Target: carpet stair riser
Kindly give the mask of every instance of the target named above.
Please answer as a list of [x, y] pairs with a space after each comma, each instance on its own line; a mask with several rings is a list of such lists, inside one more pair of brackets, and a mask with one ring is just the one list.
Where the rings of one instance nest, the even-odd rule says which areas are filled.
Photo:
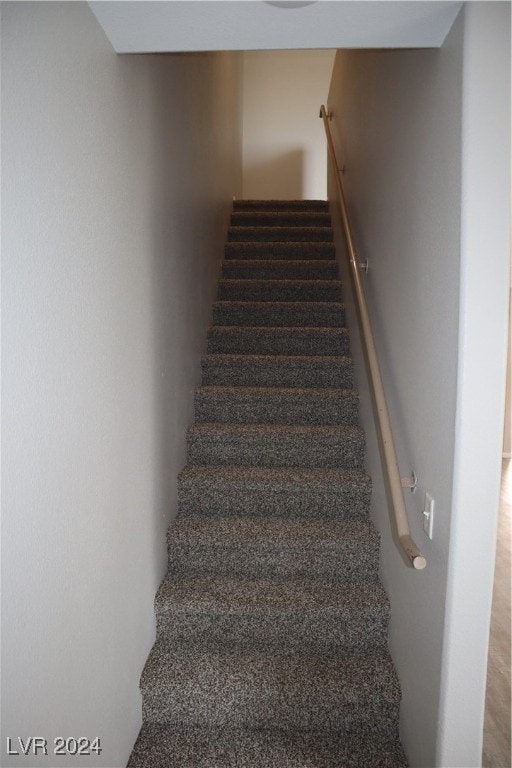
[[338, 267], [336, 262], [331, 260], [319, 260], [315, 261], [299, 260], [290, 261], [278, 260], [234, 260], [224, 261], [222, 269], [222, 277], [226, 279], [247, 279], [270, 280], [280, 279], [293, 280], [325, 280], [338, 278]]
[[226, 243], [224, 252], [225, 260], [286, 260], [332, 260], [335, 264], [335, 250], [334, 243], [318, 241], [314, 242], [253, 242], [234, 241]]
[[168, 534], [169, 575], [172, 579], [176, 574], [189, 577], [202, 576], [254, 579], [275, 579], [303, 579], [312, 582], [331, 582], [338, 585], [377, 581], [378, 567], [379, 535], [373, 525], [367, 520], [360, 519], [324, 521], [312, 520], [294, 521], [283, 518], [186, 516], [175, 521], [172, 534]]
[[220, 301], [213, 304], [213, 324], [222, 326], [291, 327], [325, 327], [336, 328], [344, 326], [345, 318], [344, 305], [339, 302], [257, 302], [235, 301]]
[[235, 200], [233, 203], [233, 211], [314, 211], [327, 212], [329, 208], [329, 203], [325, 200]]
[[199, 515], [220, 516], [262, 516], [303, 520], [320, 520], [367, 519], [371, 496], [371, 481], [366, 473], [356, 470], [317, 470], [252, 468], [230, 468], [215, 466], [211, 467], [188, 467], [178, 476], [178, 509], [181, 516]]
[[195, 391], [195, 422], [276, 423], [315, 425], [356, 424], [358, 420], [359, 402], [358, 393], [354, 390], [336, 390], [320, 389], [316, 390], [242, 387], [238, 388], [218, 387], [203, 387]]
[[[271, 658], [261, 655], [192, 655], [183, 657], [156, 645], [140, 680], [143, 693], [143, 716], [145, 720], [180, 725], [193, 725], [291, 729], [342, 729], [357, 722], [368, 738], [373, 731], [386, 730], [398, 719], [399, 690], [395, 672], [385, 654], [360, 658], [355, 662], [303, 657]], [[222, 696], [216, 695], [216, 691], [222, 691]]]
[[218, 299], [230, 301], [287, 302], [339, 302], [341, 298], [341, 282], [332, 280], [325, 281], [319, 280], [306, 280], [302, 281], [284, 280], [228, 280], [220, 279], [218, 286]]
[[208, 330], [207, 343], [207, 353], [214, 354], [284, 355], [325, 355], [330, 356], [347, 355], [349, 351], [348, 340], [348, 335], [345, 329], [336, 329], [324, 328], [316, 329], [256, 327], [216, 326]]
[[196, 424], [187, 432], [188, 462], [194, 465], [218, 465], [272, 467], [334, 467], [363, 468], [365, 448], [364, 434], [360, 428], [353, 426], [345, 426], [315, 427], [268, 425]]
[[209, 386], [258, 387], [291, 387], [306, 388], [329, 387], [340, 389], [352, 388], [353, 384], [353, 360], [348, 357], [298, 357], [226, 355], [209, 355], [202, 359], [202, 383]]
[[327, 243], [333, 241], [333, 233], [331, 227], [281, 227], [277, 226], [273, 227], [249, 227], [243, 226], [239, 227], [231, 226], [228, 230], [227, 236], [228, 242], [289, 242], [293, 243], [302, 242], [318, 242]]
[[331, 227], [331, 222], [330, 214], [326, 212], [319, 212], [305, 211], [301, 212], [279, 211], [248, 211], [244, 212], [238, 211], [231, 214], [231, 226], [236, 227], [266, 227], [270, 226], [289, 227]]
[[249, 581], [228, 579], [177, 579], [167, 579], [158, 592], [155, 602], [157, 621], [157, 641], [160, 645], [175, 648], [188, 645], [204, 652], [213, 648], [222, 651], [226, 646], [236, 648], [237, 652], [269, 652], [273, 655], [296, 653], [330, 655], [349, 650], [364, 654], [379, 648], [383, 651], [386, 647], [389, 616], [389, 605], [382, 587], [376, 583], [346, 587], [341, 593], [338, 586], [300, 582]]

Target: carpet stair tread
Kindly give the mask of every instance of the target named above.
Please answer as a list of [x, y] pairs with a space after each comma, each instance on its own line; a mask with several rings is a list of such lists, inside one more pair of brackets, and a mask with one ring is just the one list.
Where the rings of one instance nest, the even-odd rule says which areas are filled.
[[226, 243], [224, 249], [226, 264], [230, 259], [241, 260], [279, 260], [329, 260], [336, 264], [334, 242], [312, 241], [301, 241], [297, 242], [281, 241], [268, 241], [264, 242], [239, 240]]
[[211, 354], [202, 357], [202, 384], [207, 385], [276, 387], [314, 387], [351, 388], [353, 383], [353, 360], [347, 356], [302, 356]]
[[178, 506], [180, 517], [185, 515], [282, 517], [298, 520], [305, 519], [336, 520], [357, 518], [368, 519], [371, 491], [371, 480], [364, 470], [352, 469], [271, 468], [265, 467], [199, 466], [187, 465], [178, 476]]
[[[284, 728], [321, 728], [334, 729], [350, 717], [366, 723], [377, 730], [382, 726], [385, 730], [397, 721], [400, 692], [396, 673], [387, 652], [383, 649], [372, 654], [330, 657], [295, 654], [280, 656], [232, 651], [187, 653], [165, 647], [156, 642], [142, 672], [140, 687], [143, 695], [143, 711], [146, 719], [158, 722], [194, 725], [205, 724]], [[223, 691], [222, 697], [216, 696], [215, 691]]]
[[322, 425], [240, 424], [216, 422], [201, 422], [194, 425], [187, 430], [188, 461], [193, 464], [230, 464], [234, 466], [258, 466], [353, 467], [362, 468], [364, 462], [365, 444], [364, 431], [357, 425]]
[[269, 210], [265, 211], [257, 210], [251, 211], [236, 211], [231, 214], [231, 225], [236, 227], [245, 226], [253, 226], [308, 227], [330, 227], [331, 223], [331, 218], [329, 212], [311, 211], [297, 211]]
[[315, 614], [343, 614], [347, 611], [374, 611], [388, 608], [388, 597], [379, 582], [351, 585], [341, 591], [338, 584], [301, 581], [288, 581], [276, 582], [270, 579], [262, 579], [250, 580], [246, 579], [189, 577], [181, 575], [173, 578], [166, 578], [159, 589], [155, 601], [157, 612], [170, 611], [200, 613], [256, 610], [261, 614], [287, 615], [299, 612]]
[[294, 326], [305, 327], [343, 327], [345, 318], [344, 305], [339, 301], [304, 302], [280, 301], [241, 301], [226, 300], [215, 302], [213, 306], [213, 323], [217, 325], [290, 327]]
[[318, 547], [322, 549], [337, 552], [341, 546], [348, 545], [354, 549], [363, 537], [378, 541], [378, 535], [374, 526], [369, 520], [291, 520], [268, 517], [246, 517], [178, 516], [170, 527], [168, 533], [168, 543], [171, 548], [178, 541], [196, 542], [228, 548], [237, 547], [241, 540], [255, 546], [267, 543], [273, 551], [295, 550], [306, 547]]
[[377, 582], [347, 585], [341, 591], [339, 584], [292, 580], [254, 579], [183, 574], [164, 580], [154, 601], [157, 620], [157, 642], [175, 648], [189, 645], [198, 650], [222, 652], [226, 646], [245, 652], [255, 651], [275, 654], [308, 653], [327, 655], [343, 653], [364, 653], [386, 645], [389, 616], [389, 602], [383, 587]]
[[361, 518], [334, 520], [312, 518], [300, 520], [266, 516], [239, 516], [179, 515], [168, 531], [169, 576], [179, 573], [258, 578], [264, 573], [271, 579], [303, 579], [311, 581], [331, 581], [339, 585], [358, 582], [376, 581], [378, 576], [378, 561], [379, 535], [369, 520]]
[[241, 768], [406, 768], [407, 762], [399, 739], [386, 736], [378, 740], [376, 736], [363, 745], [360, 739], [348, 736], [345, 731], [309, 731], [301, 730], [289, 731], [248, 729], [236, 732], [232, 729], [206, 729], [202, 727], [178, 727], [146, 722], [142, 727], [129, 763], [128, 768]]
[[315, 327], [302, 328], [293, 326], [289, 327], [283, 326], [274, 327], [270, 326], [211, 326], [207, 333], [207, 353], [231, 354], [294, 355], [347, 355], [349, 351], [348, 333], [345, 328]]
[[314, 260], [252, 259], [233, 259], [223, 261], [222, 276], [227, 279], [338, 279], [338, 267], [335, 260]]
[[311, 226], [275, 226], [271, 227], [261, 226], [230, 226], [227, 235], [228, 242], [247, 242], [251, 241], [264, 242], [324, 242], [328, 243], [333, 241], [333, 233], [331, 227]]
[[220, 466], [206, 467], [187, 465], [180, 473], [179, 478], [195, 481], [202, 479], [221, 486], [228, 484], [247, 485], [254, 491], [261, 487], [267, 488], [270, 484], [277, 490], [290, 491], [296, 488], [302, 490], [306, 488], [311, 488], [317, 490], [329, 490], [336, 486], [343, 487], [351, 486], [356, 487], [366, 486], [372, 482], [369, 476], [363, 469], [336, 468], [332, 469], [320, 468], [294, 468], [228, 467]]
[[250, 199], [245, 200], [237, 200], [233, 201], [233, 211], [240, 211], [265, 210], [281, 210], [294, 211], [311, 210], [328, 211], [329, 205], [328, 200], [293, 200], [271, 199]]
[[355, 389], [315, 388], [252, 387], [204, 386], [195, 390], [195, 422], [209, 421], [243, 423], [331, 424], [357, 424], [359, 409], [359, 394]]
[[164, 724], [146, 723], [141, 730], [127, 768], [406, 768], [407, 762], [398, 738], [386, 733], [379, 737], [375, 732], [367, 742], [362, 743], [360, 736], [347, 735], [346, 731], [319, 731], [267, 729], [252, 729], [206, 728], [202, 726], [177, 727]]
[[238, 300], [283, 302], [288, 301], [294, 302], [323, 301], [335, 302], [340, 300], [342, 293], [342, 282], [338, 280], [293, 280], [283, 279], [279, 280], [221, 279], [218, 282], [218, 291], [217, 296], [219, 300]]

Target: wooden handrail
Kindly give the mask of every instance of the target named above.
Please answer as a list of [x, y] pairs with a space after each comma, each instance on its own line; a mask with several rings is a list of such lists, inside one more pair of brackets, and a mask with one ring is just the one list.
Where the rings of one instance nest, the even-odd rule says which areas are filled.
[[369, 315], [351, 230], [333, 142], [329, 125], [329, 117], [323, 104], [320, 109], [320, 116], [323, 120], [327, 140], [330, 159], [334, 167], [339, 209], [346, 241], [350, 271], [352, 276], [369, 374], [375, 405], [377, 423], [383, 451], [385, 469], [387, 474], [395, 521], [399, 542], [410, 564], [417, 570], [425, 569], [426, 560], [412, 539], [403, 495], [402, 484], [384, 391]]

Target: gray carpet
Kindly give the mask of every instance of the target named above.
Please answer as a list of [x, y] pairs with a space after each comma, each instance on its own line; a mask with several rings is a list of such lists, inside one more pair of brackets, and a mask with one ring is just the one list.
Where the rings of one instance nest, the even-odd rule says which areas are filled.
[[408, 765], [397, 733], [401, 688], [387, 648], [389, 601], [378, 579], [379, 537], [368, 517], [372, 482], [364, 470], [365, 440], [358, 422], [358, 402], [327, 203], [323, 201], [235, 201], [217, 296], [202, 365], [202, 385], [195, 391], [195, 422], [187, 431], [188, 463], [178, 477], [178, 515], [168, 532], [169, 570], [154, 600], [158, 635], [141, 677], [143, 725], [128, 764], [130, 768], [404, 768]]

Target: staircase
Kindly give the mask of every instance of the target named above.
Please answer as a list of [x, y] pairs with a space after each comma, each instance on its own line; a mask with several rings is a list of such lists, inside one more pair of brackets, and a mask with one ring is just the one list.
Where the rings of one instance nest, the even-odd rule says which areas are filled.
[[195, 423], [188, 431], [188, 463], [179, 476], [179, 513], [168, 534], [169, 571], [156, 596], [157, 638], [142, 675], [143, 725], [129, 762], [129, 768], [399, 768], [408, 765], [398, 738], [399, 683], [387, 649], [389, 602], [378, 579], [379, 537], [368, 518], [371, 482], [364, 470], [365, 440], [358, 422], [358, 406], [327, 203], [323, 201], [237, 201], [235, 205], [202, 370], [202, 385], [195, 393]]

